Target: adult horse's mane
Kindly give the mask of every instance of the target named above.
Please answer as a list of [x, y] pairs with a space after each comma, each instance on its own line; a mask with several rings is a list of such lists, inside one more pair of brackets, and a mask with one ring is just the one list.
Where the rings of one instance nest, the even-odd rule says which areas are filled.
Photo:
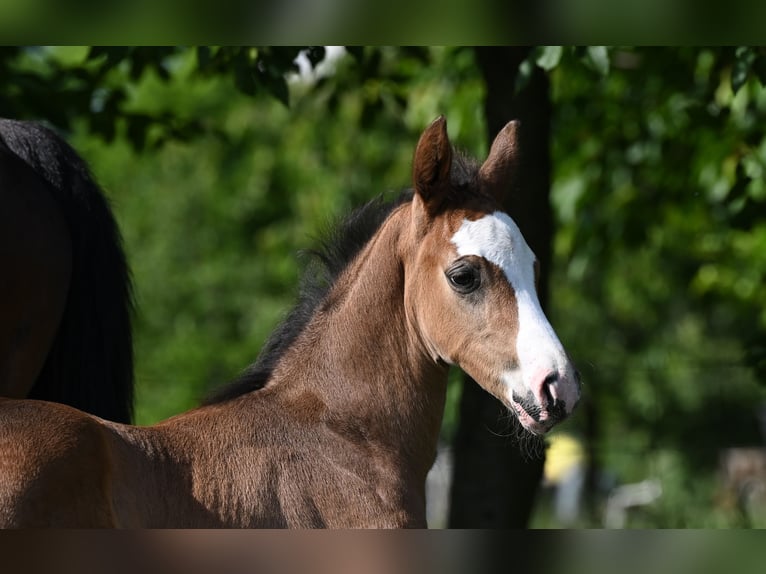
[[108, 202], [86, 164], [73, 148], [52, 130], [40, 124], [0, 118], [0, 144], [28, 166], [46, 182], [66, 222], [72, 243], [72, 272], [65, 309], [58, 332], [29, 397], [65, 403], [112, 420], [127, 422], [132, 419], [133, 383], [133, 354], [131, 328], [133, 297], [130, 273], [122, 246], [122, 239]]
[[[378, 231], [383, 223], [396, 208], [412, 200], [413, 190], [408, 188], [391, 201], [386, 201], [383, 194], [352, 212], [326, 231], [324, 238], [320, 240], [318, 249], [301, 251], [310, 257], [302, 275], [297, 303], [267, 340], [256, 361], [231, 382], [212, 392], [204, 401], [206, 405], [224, 402], [261, 388], [266, 384], [283, 354], [300, 334], [326, 298], [327, 294], [338, 278], [356, 256]], [[471, 185], [477, 174], [479, 168], [471, 157], [455, 153], [450, 172], [450, 183], [452, 188], [463, 191]]]

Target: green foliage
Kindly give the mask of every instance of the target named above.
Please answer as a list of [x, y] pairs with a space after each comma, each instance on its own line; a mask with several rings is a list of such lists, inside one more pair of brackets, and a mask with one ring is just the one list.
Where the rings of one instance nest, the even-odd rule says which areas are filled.
[[[285, 105], [289, 105], [288, 76], [299, 71], [294, 59], [302, 52], [313, 67], [324, 58], [324, 48], [307, 46], [283, 47], [200, 47], [195, 50], [173, 47], [117, 47], [113, 46], [69, 49], [55, 48], [6, 48], [0, 55], [0, 69], [13, 77], [14, 81], [0, 86], [0, 116], [43, 118], [63, 129], [70, 129], [74, 120], [87, 118], [89, 132], [111, 144], [119, 132], [139, 151], [146, 146], [157, 147], [168, 141], [185, 141], [202, 136], [217, 129], [203, 118], [187, 117], [177, 112], [172, 103], [164, 108], [135, 106], [136, 92], [141, 92], [141, 85], [151, 77], [176, 85], [193, 84], [204, 78], [231, 78], [238, 91], [250, 96], [262, 92], [276, 98]], [[56, 94], [56, 105], [51, 105], [50, 94]]]
[[714, 482], [709, 478], [716, 469], [720, 449], [731, 444], [759, 444], [763, 441], [757, 418], [765, 395], [756, 382], [765, 376], [757, 361], [766, 333], [766, 315], [764, 219], [766, 204], [761, 193], [766, 93], [756, 80], [732, 78], [742, 52], [732, 50], [646, 49], [613, 51], [609, 74], [598, 78], [583, 68], [558, 66], [552, 74], [557, 131], [554, 140], [555, 183], [552, 195], [559, 214], [553, 301], [556, 326], [583, 373], [590, 412], [601, 432], [595, 438], [587, 420], [577, 416], [572, 423], [594, 442], [599, 467], [610, 469], [622, 483], [660, 476], [666, 489], [663, 498], [649, 510], [652, 518], [634, 525], [679, 526], [737, 525], [730, 517], [710, 512], [714, 504]]

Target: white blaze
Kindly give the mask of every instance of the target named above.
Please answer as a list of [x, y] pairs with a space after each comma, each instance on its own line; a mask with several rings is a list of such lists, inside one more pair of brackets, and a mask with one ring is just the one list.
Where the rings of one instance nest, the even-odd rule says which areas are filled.
[[[506, 385], [507, 398], [511, 400], [514, 390], [523, 397], [530, 390], [537, 395], [534, 385], [539, 384], [551, 370], [561, 374], [569, 363], [562, 346], [541, 308], [536, 292], [534, 272], [535, 257], [514, 221], [506, 213], [494, 212], [475, 221], [465, 220], [452, 239], [459, 256], [473, 255], [482, 257], [502, 269], [515, 294], [518, 307], [518, 329], [516, 347], [519, 364], [517, 369], [503, 373], [502, 378]], [[572, 403], [566, 405], [571, 408]]]

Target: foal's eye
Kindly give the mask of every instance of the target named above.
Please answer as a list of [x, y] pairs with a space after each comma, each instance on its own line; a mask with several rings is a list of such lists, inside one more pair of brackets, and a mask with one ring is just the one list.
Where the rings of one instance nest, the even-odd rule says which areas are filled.
[[453, 290], [461, 294], [467, 294], [476, 290], [480, 284], [480, 275], [479, 270], [472, 266], [464, 263], [461, 263], [449, 269], [445, 273]]

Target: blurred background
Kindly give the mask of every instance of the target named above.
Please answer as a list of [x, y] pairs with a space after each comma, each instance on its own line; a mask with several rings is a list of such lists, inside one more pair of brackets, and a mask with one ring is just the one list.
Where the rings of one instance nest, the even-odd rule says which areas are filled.
[[0, 116], [43, 121], [59, 130], [87, 160], [109, 197], [122, 230], [136, 288], [137, 424], [151, 424], [195, 406], [210, 390], [232, 378], [254, 360], [266, 337], [292, 306], [302, 266], [299, 250], [313, 247], [336, 218], [376, 195], [409, 187], [413, 148], [422, 129], [439, 114], [445, 114], [452, 142], [482, 159], [494, 134], [507, 120], [522, 117], [527, 189], [510, 200], [508, 207], [544, 264], [541, 295], [554, 328], [582, 374], [584, 398], [574, 416], [539, 444], [521, 440], [497, 403], [456, 372], [451, 376], [440, 454], [429, 484], [431, 526], [494, 527], [720, 528], [766, 526], [766, 285], [766, 50], [754, 48], [466, 47], [328, 47], [146, 48], [36, 47], [0, 49]]

